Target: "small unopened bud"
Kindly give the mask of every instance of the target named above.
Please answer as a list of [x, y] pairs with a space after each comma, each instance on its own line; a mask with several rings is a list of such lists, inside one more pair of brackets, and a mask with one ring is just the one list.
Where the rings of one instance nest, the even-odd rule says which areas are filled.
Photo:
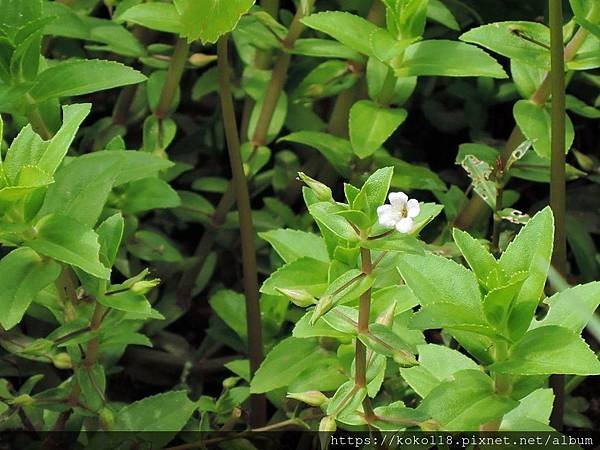
[[314, 296], [313, 296], [305, 290], [301, 289], [294, 289], [276, 288], [277, 291], [289, 298], [291, 302], [300, 307], [307, 307], [317, 303], [317, 301]]
[[34, 400], [30, 395], [24, 394], [14, 398], [11, 402], [12, 406], [26, 407], [31, 406], [34, 402]]
[[297, 393], [288, 393], [286, 397], [300, 401], [309, 405], [318, 407], [326, 403], [329, 399], [320, 391], [313, 390], [309, 391]]
[[325, 416], [320, 422], [319, 427], [319, 431], [322, 432], [328, 432], [332, 433], [336, 431], [337, 427], [335, 419], [333, 416]]
[[189, 60], [190, 64], [196, 67], [203, 67], [211, 63], [212, 62], [217, 60], [217, 56], [215, 55], [209, 55], [201, 53], [195, 53], [190, 56], [188, 60]]
[[229, 389], [233, 388], [239, 382], [241, 378], [239, 377], [229, 377], [224, 380], [222, 384], [224, 388]]
[[160, 283], [160, 279], [153, 279], [151, 280], [143, 280], [135, 282], [130, 289], [131, 293], [138, 294], [144, 295], [154, 288]]
[[60, 353], [52, 357], [52, 361], [55, 367], [59, 369], [68, 369], [72, 368], [72, 362], [70, 356], [66, 353]]
[[419, 426], [422, 431], [436, 431], [440, 429], [439, 423], [432, 419], [430, 419], [423, 422], [419, 423]]
[[321, 297], [314, 310], [310, 321], [311, 325], [314, 325], [318, 319], [331, 309], [333, 302], [333, 297], [330, 295], [326, 295]]
[[414, 355], [407, 351], [400, 350], [396, 352], [393, 356], [393, 360], [400, 365], [404, 367], [410, 367], [415, 366], [419, 364]]
[[99, 418], [101, 423], [102, 428], [107, 431], [111, 431], [113, 427], [114, 423], [114, 415], [112, 411], [108, 408], [104, 407], [106, 408], [102, 408], [99, 414]]
[[324, 184], [308, 176], [302, 172], [299, 172], [298, 174], [301, 180], [309, 187], [313, 190], [319, 200], [325, 202], [334, 202], [332, 192], [330, 188]]

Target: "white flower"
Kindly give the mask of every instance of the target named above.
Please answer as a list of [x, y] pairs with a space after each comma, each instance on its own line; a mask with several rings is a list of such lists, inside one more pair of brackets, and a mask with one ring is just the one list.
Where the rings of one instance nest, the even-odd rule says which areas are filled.
[[389, 194], [388, 198], [390, 203], [381, 206], [377, 208], [378, 220], [383, 227], [394, 228], [401, 233], [411, 233], [414, 224], [413, 219], [420, 214], [420, 206], [418, 200], [414, 199], [409, 199], [405, 193], [401, 192], [395, 192]]

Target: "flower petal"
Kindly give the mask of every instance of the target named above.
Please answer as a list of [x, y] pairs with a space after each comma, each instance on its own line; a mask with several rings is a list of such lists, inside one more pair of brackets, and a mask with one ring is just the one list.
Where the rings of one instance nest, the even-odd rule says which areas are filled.
[[395, 224], [395, 229], [401, 233], [409, 233], [412, 231], [413, 225], [413, 219], [411, 218], [404, 218], [400, 220]]
[[417, 199], [410, 199], [407, 203], [407, 217], [412, 218], [414, 218], [418, 216], [420, 212], [420, 205]]
[[389, 198], [390, 203], [393, 207], [397, 209], [404, 209], [408, 200], [408, 196], [405, 193], [401, 192], [393, 192], [391, 193], [390, 193], [388, 198]]
[[391, 205], [383, 205], [377, 208], [378, 222], [383, 226], [392, 228], [394, 227], [399, 218], [397, 213]]

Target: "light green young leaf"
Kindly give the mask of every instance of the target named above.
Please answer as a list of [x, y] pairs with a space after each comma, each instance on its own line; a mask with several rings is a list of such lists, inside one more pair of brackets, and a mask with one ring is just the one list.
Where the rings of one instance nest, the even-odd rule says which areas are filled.
[[473, 29], [460, 36], [460, 40], [467, 42], [478, 44], [497, 53], [512, 59], [517, 59], [544, 69], [550, 70], [550, 35], [549, 28], [541, 23], [521, 21], [519, 22], [500, 22], [488, 24]]
[[358, 388], [352, 379], [340, 386], [330, 401], [327, 406], [327, 414], [339, 418], [353, 414], [360, 406], [367, 394], [366, 387]]
[[283, 266], [271, 274], [269, 278], [264, 282], [260, 289], [261, 292], [270, 295], [280, 296], [282, 294], [275, 288], [292, 289], [301, 289], [305, 290], [315, 297], [319, 296], [324, 292], [327, 287], [329, 264], [309, 257], [302, 257], [291, 262]]
[[187, 38], [189, 42], [199, 39], [205, 44], [215, 43], [220, 36], [234, 30], [242, 15], [246, 13], [256, 0], [175, 0], [175, 5], [180, 16], [183, 25], [182, 36]]
[[559, 326], [567, 328], [576, 333], [581, 333], [600, 304], [600, 282], [593, 282], [573, 287], [557, 293], [543, 301], [551, 307], [543, 320], [532, 322], [532, 327], [541, 327], [553, 325]]
[[356, 208], [360, 206], [356, 204], [359, 203], [362, 196], [364, 196], [365, 207], [361, 208], [365, 213], [369, 214], [371, 221], [376, 220], [376, 212], [378, 207], [384, 204], [389, 190], [394, 171], [394, 167], [384, 167], [376, 171], [366, 180], [352, 205]]
[[445, 382], [434, 388], [416, 410], [427, 414], [441, 424], [444, 430], [451, 431], [477, 431], [480, 425], [494, 419], [502, 416], [517, 406], [518, 402], [505, 397], [498, 396], [494, 391], [492, 379], [480, 370], [464, 370], [454, 374], [454, 380]]
[[182, 19], [174, 5], [169, 3], [154, 2], [152, 3], [144, 3], [132, 6], [117, 18], [119, 23], [126, 22], [131, 22], [147, 28], [168, 33], [181, 34], [183, 30]]
[[110, 279], [110, 269], [104, 266], [99, 259], [99, 250], [98, 235], [91, 229], [67, 216], [60, 214], [51, 214], [40, 219], [35, 225], [36, 233], [35, 238], [25, 241], [26, 245], [41, 254], [79, 268], [87, 273], [101, 279]]
[[43, 258], [34, 251], [26, 247], [21, 247], [11, 252], [0, 260], [0, 278], [2, 282], [2, 288], [0, 292], [0, 323], [4, 329], [8, 330], [20, 322], [27, 309], [37, 294], [48, 285], [57, 279], [61, 271], [60, 265], [51, 259]]
[[350, 131], [350, 138], [354, 152], [359, 158], [365, 158], [373, 154], [392, 134], [404, 121], [407, 116], [406, 110], [399, 108], [382, 107], [369, 100], [362, 100], [355, 103], [352, 107], [350, 113], [349, 125]]
[[528, 375], [570, 374], [581, 375], [600, 375], [600, 360], [579, 335], [568, 329], [552, 325], [536, 328], [527, 332], [522, 339], [510, 348], [510, 359], [490, 365], [490, 370], [501, 373]]
[[398, 270], [410, 288], [419, 299], [422, 306], [433, 305], [440, 303], [446, 303], [457, 305], [458, 309], [468, 311], [481, 311], [481, 297], [477, 282], [472, 272], [451, 260], [440, 256], [430, 255], [423, 256], [413, 255], [405, 255], [398, 259]]
[[119, 203], [121, 209], [127, 213], [136, 214], [155, 209], [164, 208], [173, 208], [181, 205], [181, 200], [175, 190], [167, 183], [159, 178], [146, 178], [131, 182], [124, 194], [121, 197]]
[[479, 241], [471, 236], [466, 232], [457, 229], [453, 229], [453, 237], [456, 244], [460, 250], [463, 256], [480, 282], [484, 285], [491, 272], [499, 272], [499, 266], [496, 260]]
[[39, 74], [34, 85], [29, 93], [37, 103], [53, 98], [76, 96], [127, 85], [140, 83], [146, 80], [145, 76], [139, 72], [118, 62], [101, 60], [73, 60], [62, 62], [47, 69]]
[[[527, 100], [520, 100], [514, 106], [513, 112], [516, 122], [523, 133], [528, 140], [532, 141], [534, 149], [539, 156], [548, 160], [551, 158], [551, 117], [549, 109], [543, 105], [537, 105]], [[567, 153], [573, 144], [575, 134], [573, 125], [567, 114], [566, 119], [565, 148]]]
[[497, 194], [496, 183], [489, 178], [492, 176], [492, 169], [489, 164], [484, 161], [478, 159], [473, 155], [468, 154], [463, 160], [461, 164], [471, 179], [474, 191], [494, 210], [496, 209], [496, 198]]
[[325, 244], [322, 238], [315, 234], [293, 229], [278, 229], [259, 233], [259, 236], [270, 244], [286, 263], [294, 261], [302, 257], [310, 257], [328, 264], [329, 258]]
[[445, 40], [425, 40], [409, 46], [406, 50], [401, 65], [395, 67], [395, 72], [398, 77], [415, 76], [438, 76], [507, 78], [506, 74], [498, 62], [484, 51], [474, 46], [460, 42]]
[[116, 310], [134, 314], [134, 315], [144, 319], [150, 318], [157, 319], [165, 319], [162, 315], [153, 309], [151, 305], [144, 295], [135, 293], [129, 290], [121, 292], [113, 293], [109, 295], [99, 295], [97, 299], [102, 305]]
[[521, 337], [528, 328], [543, 291], [551, 258], [553, 245], [554, 223], [551, 208], [547, 207], [534, 216], [511, 243], [499, 259], [500, 266], [507, 274], [511, 275], [517, 272], [526, 272], [530, 275], [524, 282], [515, 300], [509, 317], [508, 328], [511, 337], [516, 338]]
[[324, 227], [341, 239], [351, 242], [357, 242], [359, 238], [357, 234], [348, 221], [337, 213], [346, 209], [338, 205], [328, 202], [318, 202], [309, 206], [309, 212], [318, 224]]
[[541, 388], [532, 392], [528, 395], [520, 400], [519, 406], [514, 409], [504, 416], [500, 427], [500, 431], [522, 431], [526, 432], [539, 431], [552, 431], [553, 429], [548, 425], [553, 406], [554, 396], [552, 389], [546, 388]]
[[116, 258], [122, 240], [124, 229], [124, 220], [122, 214], [119, 212], [109, 217], [100, 224], [97, 229], [98, 239], [100, 246], [100, 261], [107, 267], [112, 267]]

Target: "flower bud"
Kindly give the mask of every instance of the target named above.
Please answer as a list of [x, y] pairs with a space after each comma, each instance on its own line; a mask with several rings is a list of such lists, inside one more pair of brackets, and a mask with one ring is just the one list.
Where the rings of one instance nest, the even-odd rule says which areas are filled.
[[325, 416], [320, 422], [319, 427], [319, 431], [322, 432], [328, 432], [332, 433], [336, 431], [337, 427], [335, 419], [333, 416]]
[[52, 361], [55, 367], [59, 369], [68, 369], [72, 368], [72, 362], [70, 356], [66, 353], [60, 353], [52, 357]]
[[423, 431], [438, 431], [440, 427], [438, 422], [432, 419], [430, 419], [419, 423], [420, 430]]
[[30, 406], [34, 403], [34, 399], [29, 395], [25, 394], [15, 397], [11, 402], [11, 404], [15, 406], [24, 407]]
[[300, 307], [308, 307], [318, 302], [311, 294], [306, 291], [302, 289], [294, 289], [276, 288], [276, 290], [289, 298], [291, 302]]
[[298, 174], [301, 180], [309, 187], [313, 190], [319, 200], [325, 202], [334, 202], [332, 192], [330, 188], [324, 184], [308, 176], [302, 172], [299, 172]]
[[209, 64], [217, 59], [216, 55], [209, 55], [201, 53], [193, 53], [188, 59], [189, 63], [194, 66], [197, 67], [203, 67]]
[[147, 293], [155, 287], [160, 283], [160, 279], [153, 279], [151, 280], [143, 280], [135, 282], [131, 287], [130, 291], [135, 294], [145, 295]]
[[286, 397], [300, 401], [309, 405], [318, 407], [322, 405], [328, 401], [328, 399], [322, 392], [314, 390], [304, 392], [296, 393], [288, 393]]
[[393, 360], [400, 365], [404, 367], [408, 367], [415, 366], [419, 364], [414, 355], [407, 351], [399, 350], [393, 356]]
[[223, 387], [226, 389], [230, 389], [234, 387], [239, 382], [241, 378], [239, 377], [227, 377], [222, 383]]
[[102, 428], [107, 431], [108, 431], [112, 430], [114, 423], [114, 414], [109, 408], [105, 407], [100, 410], [99, 414], [99, 418], [101, 423]]

